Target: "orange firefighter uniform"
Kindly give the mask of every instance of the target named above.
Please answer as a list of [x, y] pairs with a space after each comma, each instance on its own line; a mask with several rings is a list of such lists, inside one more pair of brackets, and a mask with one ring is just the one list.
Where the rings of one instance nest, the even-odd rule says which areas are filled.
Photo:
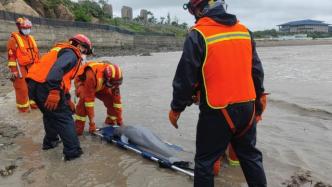
[[[102, 101], [107, 109], [107, 116], [105, 120], [105, 124], [112, 125], [117, 125], [121, 126], [123, 124], [122, 113], [122, 108], [121, 97], [119, 87], [122, 81], [122, 73], [120, 69], [117, 65], [108, 63], [96, 62], [89, 62], [82, 67], [81, 67], [75, 80], [76, 93], [79, 98], [79, 101], [76, 107], [76, 111], [75, 120], [76, 131], [78, 135], [82, 135], [87, 115], [89, 119], [89, 132], [92, 133], [96, 131], [96, 127], [94, 119], [95, 113], [94, 115], [95, 97]], [[111, 81], [111, 85], [107, 84]]]
[[16, 99], [16, 106], [20, 112], [25, 112], [29, 111], [29, 107], [36, 109], [37, 107], [34, 101], [29, 99], [28, 94], [28, 90], [27, 85], [25, 81], [26, 76], [31, 65], [35, 63], [39, 60], [39, 51], [35, 39], [30, 35], [24, 35], [19, 32], [13, 32], [10, 37], [8, 41], [7, 47], [8, 55], [8, 66], [12, 74], [11, 80], [13, 81], [13, 85], [15, 89]]

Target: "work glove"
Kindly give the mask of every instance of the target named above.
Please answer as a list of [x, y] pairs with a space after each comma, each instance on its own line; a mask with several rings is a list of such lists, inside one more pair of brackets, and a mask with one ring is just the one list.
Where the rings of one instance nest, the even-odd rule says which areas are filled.
[[51, 111], [55, 110], [58, 106], [58, 104], [60, 100], [60, 91], [58, 90], [51, 90], [50, 89], [49, 94], [46, 100], [44, 105], [46, 109], [50, 110]]
[[177, 112], [172, 110], [170, 110], [169, 115], [169, 120], [172, 125], [177, 129], [178, 129], [178, 125], [177, 122], [180, 116], [181, 112]]
[[89, 125], [89, 133], [94, 134], [92, 133], [96, 132], [96, 126], [95, 122], [90, 122]]
[[70, 100], [72, 99], [68, 99], [67, 102], [68, 105], [70, 109], [74, 114], [75, 112], [75, 104]]
[[255, 111], [256, 111], [255, 115], [255, 119], [256, 123], [262, 120], [262, 115], [265, 110], [267, 103], [267, 95], [269, 95], [269, 93], [262, 93], [262, 95], [258, 98], [256, 98], [255, 103]]
[[200, 101], [200, 91], [199, 91], [194, 95], [192, 97], [193, 102], [195, 105], [199, 105]]
[[10, 76], [10, 80], [13, 82], [14, 81], [18, 78], [18, 72], [11, 72]]

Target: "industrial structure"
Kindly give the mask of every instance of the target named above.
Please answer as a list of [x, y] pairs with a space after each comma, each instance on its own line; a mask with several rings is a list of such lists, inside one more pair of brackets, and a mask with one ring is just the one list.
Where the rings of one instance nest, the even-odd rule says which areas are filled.
[[294, 21], [278, 25], [279, 29], [279, 31], [283, 32], [292, 33], [310, 33], [315, 32], [324, 33], [328, 33], [330, 29], [328, 24], [323, 21], [313, 20], [308, 19], [306, 20]]

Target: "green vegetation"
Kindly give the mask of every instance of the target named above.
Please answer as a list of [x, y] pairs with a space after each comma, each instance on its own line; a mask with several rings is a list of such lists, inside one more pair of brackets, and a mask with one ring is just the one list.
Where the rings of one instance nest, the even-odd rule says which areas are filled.
[[[98, 2], [94, 0], [86, 0], [78, 2], [74, 2], [70, 0], [40, 0], [46, 10], [51, 10], [55, 9], [58, 5], [62, 4], [68, 8], [74, 15], [75, 21], [90, 22], [96, 22], [102, 24], [108, 24], [112, 25], [137, 33], [149, 33], [174, 34], [177, 36], [182, 37], [186, 35], [189, 26], [185, 23], [179, 24], [176, 17], [172, 20], [169, 14], [164, 17], [158, 19], [154, 16], [152, 12], [148, 12], [148, 18], [146, 22], [144, 22], [142, 17], [138, 16], [131, 21], [125, 20], [121, 18], [113, 18], [109, 15], [104, 12], [102, 7], [106, 4], [106, 0], [99, 0]], [[24, 0], [31, 5], [33, 4], [32, 0]]]
[[[280, 32], [274, 29], [270, 29], [272, 30], [257, 31], [253, 32], [255, 38], [269, 38], [273, 37], [273, 38], [281, 36], [289, 35], [293, 35], [292, 33], [288, 33]], [[332, 33], [323, 33], [316, 32], [312, 33], [298, 33], [301, 34], [307, 34], [307, 37], [310, 37], [314, 39], [319, 38], [325, 38], [332, 37]]]

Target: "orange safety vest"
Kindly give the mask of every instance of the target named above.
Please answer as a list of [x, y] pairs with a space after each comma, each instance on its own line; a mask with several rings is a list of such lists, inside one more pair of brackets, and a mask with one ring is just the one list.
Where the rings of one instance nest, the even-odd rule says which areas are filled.
[[42, 57], [38, 63], [33, 64], [29, 70], [27, 77], [28, 78], [40, 83], [44, 83], [50, 70], [54, 64], [57, 60], [58, 54], [61, 49], [69, 48], [73, 50], [79, 60], [75, 67], [73, 68], [67, 73], [63, 76], [62, 89], [66, 92], [64, 93], [69, 93], [69, 91], [71, 87], [71, 80], [75, 78], [76, 75], [81, 64], [82, 59], [81, 57], [81, 53], [79, 49], [73, 46], [68, 43], [60, 43], [54, 46], [48, 53], [43, 56]]
[[101, 90], [105, 87], [104, 84], [104, 71], [107, 66], [111, 66], [109, 67], [114, 68], [111, 64], [109, 64], [98, 62], [90, 61], [80, 68], [79, 73], [78, 71], [77, 76], [79, 76], [83, 75], [86, 69], [87, 68], [91, 68], [95, 75], [96, 81], [96, 92], [100, 91]]
[[250, 34], [247, 28], [238, 22], [233, 26], [227, 26], [216, 22], [212, 19], [208, 17], [202, 17], [194, 27], [195, 31], [196, 30], [202, 35], [205, 41], [206, 49], [206, 54], [202, 69], [202, 72], [206, 95], [206, 99], [207, 103], [211, 108], [218, 109], [226, 108], [230, 104], [250, 101], [255, 99], [256, 95], [254, 85], [252, 78], [252, 47]]
[[19, 64], [23, 66], [37, 62], [39, 59], [39, 51], [35, 40], [33, 36], [29, 35], [25, 37], [27, 38], [22, 38], [21, 34], [18, 32], [14, 32], [10, 35], [15, 38], [17, 44], [16, 55], [17, 59]]

